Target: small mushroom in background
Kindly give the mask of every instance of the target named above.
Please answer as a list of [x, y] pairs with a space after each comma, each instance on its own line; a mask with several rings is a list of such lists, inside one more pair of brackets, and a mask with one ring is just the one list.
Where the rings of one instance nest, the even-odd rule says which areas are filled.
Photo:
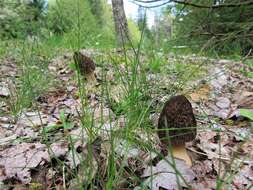
[[94, 71], [95, 71], [95, 64], [93, 60], [89, 57], [83, 53], [79, 51], [80, 52], [74, 52], [74, 53], [73, 57], [77, 68], [81, 75], [85, 77], [88, 83], [96, 83], [96, 79]]
[[174, 96], [168, 100], [165, 104], [161, 113], [159, 117], [158, 126], [158, 135], [161, 142], [162, 148], [162, 154], [167, 157], [168, 152], [168, 148], [172, 147], [172, 155], [177, 158], [185, 160], [188, 165], [191, 166], [192, 162], [189, 156], [186, 151], [185, 142], [191, 141], [195, 139], [197, 130], [196, 128], [197, 124], [194, 116], [193, 111], [191, 104], [184, 95], [177, 95], [179, 96]]

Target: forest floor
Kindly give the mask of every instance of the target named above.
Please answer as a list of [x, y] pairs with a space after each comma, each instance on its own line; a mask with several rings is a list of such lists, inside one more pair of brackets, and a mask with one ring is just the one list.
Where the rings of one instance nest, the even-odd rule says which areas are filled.
[[[80, 189], [80, 185], [87, 189], [176, 189], [180, 187], [196, 189], [253, 189], [253, 144], [252, 121], [246, 117], [253, 110], [253, 82], [252, 78], [245, 76], [245, 72], [252, 72], [252, 67], [239, 61], [210, 59], [205, 57], [189, 56], [162, 55], [163, 64], [157, 67], [158, 60], [154, 60], [151, 66], [146, 64], [147, 59], [144, 55], [140, 55], [140, 62], [136, 61], [131, 51], [127, 59], [121, 52], [102, 53], [94, 51], [85, 50], [96, 62], [96, 76], [97, 80], [88, 85], [75, 71], [73, 64], [72, 53], [66, 53], [44, 63], [44, 58], [39, 56], [18, 59], [11, 57], [6, 57], [1, 60], [0, 75], [0, 189]], [[193, 142], [187, 143], [187, 149], [193, 160], [192, 167], [187, 166], [183, 160], [176, 159], [177, 175], [171, 165], [166, 161], [169, 157], [164, 158], [154, 166], [150, 165], [150, 160], [160, 151], [158, 138], [156, 132], [157, 120], [163, 104], [171, 96], [179, 93], [186, 95], [192, 104], [198, 122], [197, 137]], [[31, 58], [34, 63], [30, 64]]]

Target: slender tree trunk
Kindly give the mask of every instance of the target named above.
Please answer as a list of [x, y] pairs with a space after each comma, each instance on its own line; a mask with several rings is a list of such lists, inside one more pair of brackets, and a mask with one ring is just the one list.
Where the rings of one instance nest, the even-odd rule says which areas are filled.
[[113, 18], [114, 16], [115, 29], [117, 40], [118, 46], [122, 46], [123, 44], [127, 43], [127, 42], [129, 38], [129, 33], [127, 21], [125, 13], [124, 8], [123, 0], [112, 0]]

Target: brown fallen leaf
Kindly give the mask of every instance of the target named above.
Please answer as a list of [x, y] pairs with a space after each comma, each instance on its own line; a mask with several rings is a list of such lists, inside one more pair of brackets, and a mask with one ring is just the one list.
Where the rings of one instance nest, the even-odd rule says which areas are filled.
[[61, 142], [51, 144], [52, 149], [47, 149], [46, 145], [39, 143], [21, 143], [6, 149], [0, 152], [1, 157], [0, 158], [0, 164], [4, 169], [4, 174], [0, 176], [0, 181], [11, 179], [15, 179], [22, 182], [24, 184], [30, 183], [31, 179], [31, 169], [34, 169], [40, 165], [51, 160], [48, 151], [55, 157], [59, 157], [66, 154], [68, 147], [67, 143]]
[[231, 103], [229, 99], [225, 97], [218, 97], [216, 100], [216, 105], [220, 108], [222, 109], [229, 108]]
[[208, 100], [208, 96], [211, 90], [211, 87], [207, 84], [205, 84], [201, 86], [200, 85], [199, 89], [198, 89], [193, 93], [192, 93], [189, 95], [192, 100], [192, 101], [196, 102], [200, 102], [202, 100]]
[[[177, 171], [173, 168], [174, 167], [168, 163], [173, 163], [171, 158], [172, 157], [168, 156], [164, 158], [167, 160], [162, 160], [154, 167], [155, 166], [150, 166], [145, 169], [141, 177], [146, 178], [147, 178], [144, 182], [144, 184], [153, 190], [158, 190], [162, 188], [170, 190], [171, 189], [179, 189], [178, 185], [180, 188], [184, 187], [188, 187], [189, 184], [194, 181], [195, 176], [194, 172], [188, 166], [185, 161], [178, 159], [173, 159], [175, 160], [175, 164]], [[182, 177], [178, 174], [178, 172], [180, 173]]]
[[49, 156], [46, 150], [46, 146], [42, 144], [38, 143], [22, 143], [0, 152], [1, 157], [0, 160], [0, 165], [2, 165], [5, 169], [5, 171], [4, 175], [0, 176], [0, 181], [13, 178], [19, 180], [24, 184], [28, 184], [31, 180], [31, 178], [30, 169], [33, 168], [37, 167], [43, 160], [49, 160]]
[[[193, 183], [192, 186], [192, 190], [212, 190], [216, 189], [217, 181], [217, 179], [212, 179], [208, 178], [206, 179], [201, 180], [203, 181]], [[220, 189], [223, 190], [225, 189]]]
[[101, 145], [102, 141], [101, 137], [97, 137], [96, 139], [91, 142], [90, 142], [85, 145], [80, 145], [77, 149], [77, 151], [69, 151], [68, 157], [66, 158], [70, 161], [69, 162], [71, 168], [78, 168], [77, 173], [78, 177], [75, 178], [70, 181], [68, 189], [81, 189], [80, 184], [83, 184], [88, 185], [94, 178], [101, 163], [100, 162]]
[[110, 95], [114, 102], [115, 101], [117, 103], [121, 102], [124, 98], [126, 94], [126, 91], [123, 85], [113, 85], [112, 87], [111, 85], [110, 94]]
[[100, 106], [94, 109], [94, 120], [96, 123], [97, 124], [101, 125], [101, 124], [110, 122], [110, 121], [114, 120], [115, 116], [111, 109], [106, 107], [102, 107]]
[[200, 161], [196, 162], [196, 163], [192, 168], [192, 169], [196, 175], [197, 179], [200, 180], [203, 178], [207, 177], [208, 176], [212, 176], [214, 172], [213, 171], [212, 161], [210, 160], [203, 160], [205, 161]]
[[233, 179], [233, 181], [232, 183], [235, 188], [233, 189], [250, 189], [252, 188], [253, 180], [253, 170], [252, 165], [245, 165], [238, 171], [240, 172], [236, 173]]
[[237, 93], [234, 96], [234, 100], [235, 102], [238, 106], [238, 108], [253, 109], [253, 92], [245, 91], [241, 91]]
[[17, 127], [34, 127], [43, 126], [47, 124], [48, 122], [48, 116], [42, 113], [38, 114], [38, 112], [24, 112], [20, 117], [17, 122]]
[[10, 91], [7, 86], [8, 85], [4, 83], [0, 83], [0, 97], [9, 97], [10, 95]]
[[212, 78], [211, 79], [210, 83], [213, 88], [217, 90], [221, 90], [222, 88], [228, 84], [229, 73], [222, 67], [223, 68], [219, 67], [215, 67], [211, 72], [210, 74]]
[[218, 133], [210, 130], [207, 131], [203, 132], [202, 132], [198, 134], [197, 138], [199, 141], [198, 145], [197, 143], [196, 146], [196, 147], [204, 152], [209, 159], [219, 158], [220, 156], [225, 159], [230, 159], [228, 156], [230, 152], [230, 151], [226, 145], [228, 142], [228, 137], [226, 133], [220, 133], [219, 142], [218, 141]]

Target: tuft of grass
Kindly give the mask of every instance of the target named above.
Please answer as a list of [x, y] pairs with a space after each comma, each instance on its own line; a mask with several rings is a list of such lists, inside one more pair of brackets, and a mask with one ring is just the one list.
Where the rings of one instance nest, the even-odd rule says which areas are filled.
[[23, 47], [18, 54], [17, 58], [19, 59], [18, 70], [20, 71], [17, 77], [12, 79], [14, 84], [9, 87], [10, 93], [10, 98], [5, 100], [8, 107], [9, 105], [10, 112], [13, 116], [17, 117], [24, 108], [28, 108], [32, 106], [34, 101], [41, 95], [46, 93], [47, 89], [49, 88], [52, 83], [53, 79], [50, 75], [47, 68], [48, 64], [48, 60], [40, 56], [38, 47], [37, 47], [32, 44], [28, 42], [24, 42]]

